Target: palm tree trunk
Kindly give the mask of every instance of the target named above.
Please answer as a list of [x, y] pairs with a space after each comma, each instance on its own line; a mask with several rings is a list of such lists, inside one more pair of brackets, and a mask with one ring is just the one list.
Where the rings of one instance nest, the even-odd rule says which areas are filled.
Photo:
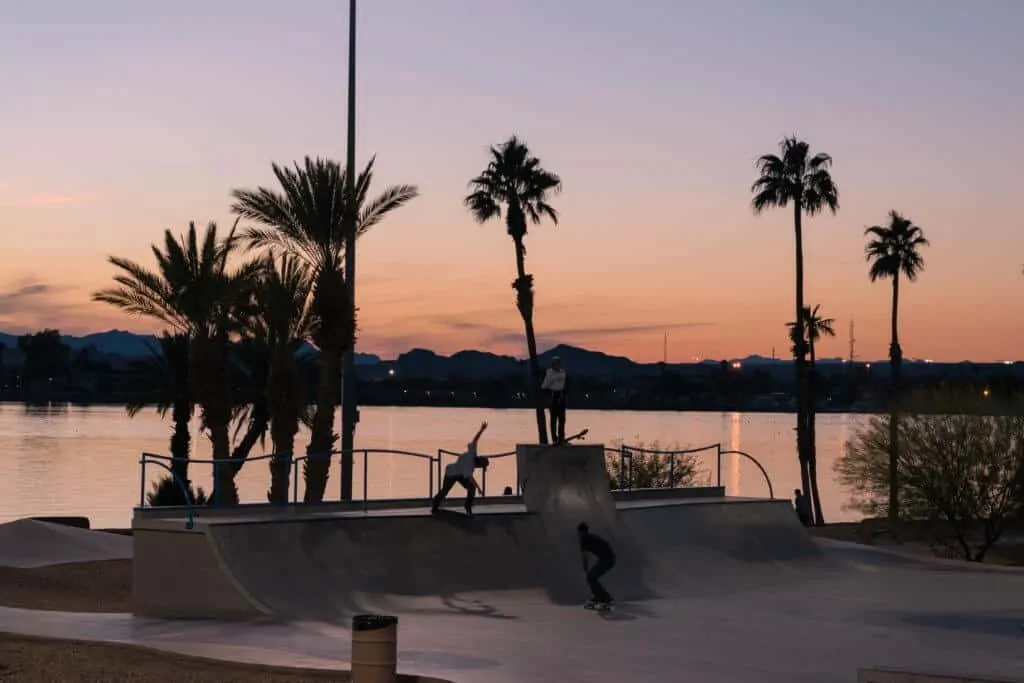
[[[310, 442], [307, 448], [307, 459], [304, 465], [305, 487], [304, 503], [318, 503], [323, 501], [329, 474], [331, 459], [331, 452], [337, 437], [333, 431], [335, 410], [339, 400], [341, 355], [334, 352], [330, 349], [323, 349], [320, 358], [320, 379], [318, 384], [316, 409], [312, 425]], [[352, 454], [342, 454], [351, 460]]]
[[538, 443], [543, 444], [549, 444], [547, 429], [539, 385], [541, 376], [535, 332], [533, 322], [534, 297], [532, 276], [525, 273], [525, 249], [521, 240], [514, 240], [515, 247], [518, 276], [512, 287], [517, 291], [517, 306], [524, 323], [529, 359], [529, 367], [530, 397], [535, 409], [538, 433]]
[[268, 502], [275, 504], [288, 504], [289, 483], [294, 449], [294, 440], [299, 428], [300, 414], [302, 408], [299, 387], [300, 381], [292, 365], [292, 359], [278, 358], [269, 380], [269, 391], [272, 403], [271, 436], [273, 447], [273, 455], [270, 462], [271, 485], [268, 494]]
[[214, 465], [214, 494], [211, 499], [213, 505], [233, 505], [238, 503], [238, 494], [234, 479], [234, 469], [231, 462], [230, 441], [230, 427], [232, 407], [230, 378], [227, 371], [226, 352], [227, 340], [219, 335], [210, 338], [197, 340], [196, 346], [194, 376], [198, 402], [201, 406], [203, 423], [210, 432]]
[[189, 483], [188, 476], [191, 437], [190, 432], [190, 421], [194, 406], [186, 399], [175, 401], [172, 407], [173, 430], [170, 442], [170, 449], [172, 460], [171, 468], [172, 472], [187, 488]]
[[809, 330], [808, 337], [810, 360], [810, 396], [808, 418], [808, 439], [809, 443], [808, 476], [811, 489], [810, 494], [815, 525], [821, 526], [825, 523], [822, 511], [817, 479], [816, 460], [816, 409], [815, 402], [818, 392], [818, 375], [816, 367], [816, 358], [813, 331]]
[[893, 275], [893, 292], [891, 322], [890, 368], [891, 389], [890, 395], [889, 438], [890, 445], [889, 462], [889, 502], [888, 517], [891, 527], [899, 522], [899, 423], [900, 419], [899, 406], [901, 387], [902, 354], [899, 342], [898, 331], [899, 275], [898, 272]]
[[248, 456], [256, 445], [265, 434], [270, 423], [269, 410], [265, 400], [256, 402], [253, 407], [252, 418], [242, 439], [232, 452], [230, 458], [233, 473], [237, 475], [244, 465]]
[[809, 468], [809, 455], [807, 446], [808, 428], [806, 355], [807, 349], [804, 337], [803, 318], [804, 311], [802, 229], [802, 207], [800, 201], [794, 201], [796, 292], [796, 312], [793, 338], [795, 354], [794, 364], [797, 411], [797, 452], [801, 475], [801, 481], [804, 493], [809, 495], [811, 491]]

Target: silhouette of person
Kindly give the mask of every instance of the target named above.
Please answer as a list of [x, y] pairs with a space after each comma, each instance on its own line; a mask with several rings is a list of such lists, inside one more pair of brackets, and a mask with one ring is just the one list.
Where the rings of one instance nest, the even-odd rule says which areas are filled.
[[542, 390], [548, 392], [550, 417], [550, 428], [552, 443], [559, 444], [565, 441], [566, 399], [565, 394], [566, 374], [559, 356], [552, 359], [552, 365], [547, 371], [542, 383]]
[[[583, 560], [583, 566], [591, 596], [586, 606], [609, 605], [613, 599], [600, 582], [600, 578], [614, 567], [616, 563], [616, 557], [611, 545], [603, 538], [590, 532], [586, 522], [580, 522], [577, 527], [578, 536]], [[596, 560], [594, 566], [589, 566], [588, 554], [595, 556]]]
[[810, 526], [811, 522], [811, 508], [809, 498], [799, 489], [795, 489], [794, 494], [794, 507], [797, 515], [801, 523], [805, 526]]
[[477, 456], [477, 445], [481, 436], [488, 426], [487, 422], [483, 422], [464, 453], [454, 462], [450, 463], [446, 468], [441, 487], [432, 502], [431, 512], [436, 513], [440, 506], [456, 483], [460, 484], [467, 492], [464, 508], [468, 515], [472, 515], [472, 507], [477, 491], [483, 492], [473, 475], [475, 468], [487, 469], [489, 463], [487, 458]]

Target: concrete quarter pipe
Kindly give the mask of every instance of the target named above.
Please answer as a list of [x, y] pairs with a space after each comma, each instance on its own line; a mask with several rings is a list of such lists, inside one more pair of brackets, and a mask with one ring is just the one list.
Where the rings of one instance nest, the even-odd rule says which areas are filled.
[[[196, 605], [186, 599], [167, 601], [148, 595], [158, 583], [136, 573], [136, 613], [158, 616], [200, 616], [206, 599], [208, 616], [246, 616], [240, 605], [249, 605], [248, 613], [334, 621], [368, 609], [419, 611], [429, 609], [470, 609], [464, 602], [488, 594], [517, 592], [563, 604], [581, 604], [588, 596], [574, 529], [579, 521], [587, 521], [592, 530], [610, 539], [620, 560], [605, 583], [617, 600], [635, 600], [696, 591], [706, 594], [708, 578], [738, 577], [721, 591], [748, 588], [752, 565], [759, 565], [756, 584], [785, 579], [786, 571], [774, 576], [764, 568], [816, 556], [817, 551], [785, 501], [726, 502], [722, 499], [615, 502], [610, 494], [601, 445], [556, 447], [520, 446], [516, 455], [525, 484], [523, 505], [479, 505], [473, 518], [445, 510], [433, 517], [424, 509], [386, 510], [318, 516], [297, 514], [233, 520], [202, 520], [194, 532], [162, 535], [164, 551], [173, 557], [172, 538], [188, 540], [190, 554], [196, 552], [195, 536], [201, 536], [221, 577], [210, 571], [191, 577]], [[140, 523], [136, 523], [137, 545], [151, 555], [160, 551]], [[159, 565], [155, 557], [141, 563], [140, 567]]]

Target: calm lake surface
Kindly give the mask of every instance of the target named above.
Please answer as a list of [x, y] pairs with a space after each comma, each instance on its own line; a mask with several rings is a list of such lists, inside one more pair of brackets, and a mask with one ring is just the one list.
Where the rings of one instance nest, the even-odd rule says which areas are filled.
[[[133, 507], [140, 503], [140, 453], [166, 454], [172, 425], [148, 410], [131, 419], [117, 406], [68, 407], [26, 407], [20, 404], [0, 404], [0, 521], [40, 515], [85, 515], [96, 528], [129, 526]], [[761, 462], [770, 475], [777, 497], [789, 497], [800, 484], [795, 452], [794, 414], [570, 411], [567, 432], [590, 428], [587, 441], [612, 447], [619, 440], [628, 445], [659, 443], [662, 449], [698, 447], [721, 443], [723, 449], [747, 451]], [[449, 408], [362, 407], [356, 448], [399, 450], [436, 454], [439, 448], [460, 452], [483, 419], [491, 424], [480, 445], [481, 455], [507, 452], [536, 433], [532, 411]], [[825, 414], [817, 417], [820, 488], [826, 521], [854, 521], [858, 514], [844, 509], [850, 497], [834, 480], [833, 465], [847, 440], [867, 415]], [[370, 498], [420, 497], [428, 494], [428, 461], [406, 456], [370, 453], [365, 484]], [[764, 479], [755, 466], [736, 455], [722, 457], [722, 482], [730, 496], [768, 496]], [[247, 462], [237, 480], [243, 502], [266, 502], [269, 474], [266, 460]], [[494, 460], [487, 476], [487, 495], [497, 495], [515, 482], [514, 457]], [[212, 479], [210, 465], [192, 464], [191, 480], [209, 491]], [[705, 481], [715, 482], [716, 468], [714, 451], [700, 457], [698, 466]], [[210, 441], [194, 430], [193, 459], [210, 459]], [[361, 500], [364, 484], [362, 456], [356, 456], [354, 494]], [[340, 496], [336, 461], [332, 466], [327, 498], [335, 500]], [[146, 489], [164, 473], [156, 467], [146, 467]], [[297, 440], [297, 452], [303, 452], [309, 436], [304, 430]]]

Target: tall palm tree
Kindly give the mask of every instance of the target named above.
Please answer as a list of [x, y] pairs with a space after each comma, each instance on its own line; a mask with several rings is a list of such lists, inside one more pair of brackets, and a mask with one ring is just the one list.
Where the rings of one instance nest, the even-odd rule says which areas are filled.
[[220, 493], [216, 504], [232, 504], [238, 501], [230, 459], [230, 425], [232, 413], [232, 402], [227, 349], [230, 337], [242, 330], [242, 310], [250, 300], [256, 276], [263, 266], [253, 260], [232, 268], [231, 258], [239, 249], [234, 227], [224, 239], [218, 239], [217, 226], [211, 221], [200, 244], [194, 222], [189, 224], [188, 234], [176, 240], [170, 230], [165, 231], [163, 248], [151, 246], [158, 267], [154, 271], [127, 259], [111, 256], [107, 260], [121, 272], [113, 277], [118, 286], [95, 292], [92, 299], [113, 305], [131, 314], [153, 318], [169, 326], [171, 330], [188, 338], [190, 343], [190, 383], [201, 412], [201, 423], [210, 434], [215, 465], [215, 489]]
[[312, 301], [313, 281], [310, 272], [300, 260], [290, 254], [283, 254], [278, 257], [268, 254], [265, 258], [265, 270], [256, 296], [257, 312], [251, 324], [251, 329], [257, 339], [263, 340], [269, 351], [269, 375], [266, 388], [270, 418], [273, 455], [270, 463], [271, 485], [267, 500], [272, 503], [288, 503], [288, 487], [295, 440], [303, 414], [305, 399], [300, 373], [298, 355], [310, 332], [312, 316]]
[[[795, 286], [795, 320], [801, 320], [804, 310], [803, 215], [812, 216], [827, 209], [835, 214], [839, 207], [839, 191], [830, 174], [832, 159], [828, 154], [819, 153], [812, 156], [809, 144], [792, 136], [783, 139], [779, 145], [780, 155], [769, 154], [761, 156], [756, 163], [760, 175], [751, 186], [753, 211], [758, 214], [769, 208], [784, 208], [792, 203], [794, 216], [796, 281]], [[810, 473], [813, 450], [810, 446], [809, 414], [812, 409], [809, 393], [809, 375], [807, 365], [808, 344], [799, 326], [793, 326], [791, 336], [794, 345], [797, 405], [797, 450], [801, 468], [801, 478], [804, 492], [810, 491], [812, 486]]]
[[464, 203], [477, 221], [481, 223], [501, 216], [501, 207], [505, 205], [505, 220], [507, 232], [514, 243], [517, 277], [512, 286], [516, 293], [517, 307], [524, 323], [529, 359], [531, 397], [535, 405], [539, 441], [542, 445], [548, 443], [543, 407], [540, 402], [539, 385], [541, 377], [533, 318], [534, 304], [533, 275], [527, 273], [525, 267], [525, 238], [527, 234], [527, 219], [537, 226], [545, 216], [557, 225], [558, 213], [549, 202], [550, 196], [561, 191], [562, 186], [559, 176], [544, 169], [538, 158], [532, 156], [525, 142], [514, 135], [499, 146], [490, 148], [491, 159], [483, 172], [469, 182], [470, 193], [464, 198]]
[[[126, 413], [132, 418], [148, 405], [153, 405], [162, 419], [170, 412], [173, 424], [170, 442], [171, 470], [183, 485], [188, 485], [188, 463], [191, 441], [190, 424], [194, 411], [193, 393], [190, 381], [189, 338], [182, 333], [172, 334], [165, 332], [158, 338], [158, 348], [151, 347], [149, 356], [133, 361], [129, 370], [145, 390], [126, 403]], [[171, 490], [180, 493], [180, 487], [176, 486]]]
[[[312, 271], [313, 292], [310, 338], [321, 354], [321, 369], [310, 441], [307, 448], [305, 502], [323, 501], [330, 468], [330, 455], [336, 436], [333, 429], [335, 408], [339, 400], [341, 363], [345, 353], [354, 346], [356, 326], [343, 268], [345, 240], [346, 211], [354, 213], [357, 238], [418, 195], [418, 189], [411, 185], [392, 186], [371, 200], [368, 195], [373, 175], [374, 158], [354, 181], [354, 196], [346, 196], [346, 173], [336, 161], [306, 158], [303, 165], [297, 164], [292, 168], [271, 164], [281, 190], [259, 187], [255, 190], [233, 190], [233, 211], [241, 217], [262, 224], [246, 230], [245, 237], [251, 248], [291, 254]], [[350, 490], [352, 471], [352, 453], [342, 453], [342, 491]]]
[[[815, 305], [812, 309], [809, 305], [804, 308], [802, 337], [806, 340], [809, 352], [810, 397], [807, 421], [809, 456], [808, 463], [808, 476], [811, 489], [808, 493], [812, 502], [815, 525], [823, 525], [824, 521], [816, 473], [816, 412], [814, 404], [818, 395], [818, 372], [816, 366], [816, 343], [824, 336], [835, 337], [834, 325], [835, 320], [831, 318], [823, 318], [820, 313], [820, 305]], [[791, 338], [795, 335], [793, 328], [796, 323], [789, 322]]]
[[901, 273], [912, 283], [925, 266], [920, 249], [929, 245], [921, 228], [893, 209], [889, 215], [889, 224], [885, 226], [873, 226], [866, 229], [864, 234], [870, 238], [865, 248], [866, 260], [870, 262], [869, 276], [872, 283], [881, 278], [890, 278], [892, 282], [891, 341], [889, 350], [892, 393], [889, 426], [890, 454], [889, 471], [890, 478], [889, 507], [889, 520], [894, 523], [899, 519], [899, 509], [898, 462], [899, 458], [898, 427], [900, 418], [898, 404], [901, 387], [902, 351], [899, 341], [898, 327], [899, 287]]

